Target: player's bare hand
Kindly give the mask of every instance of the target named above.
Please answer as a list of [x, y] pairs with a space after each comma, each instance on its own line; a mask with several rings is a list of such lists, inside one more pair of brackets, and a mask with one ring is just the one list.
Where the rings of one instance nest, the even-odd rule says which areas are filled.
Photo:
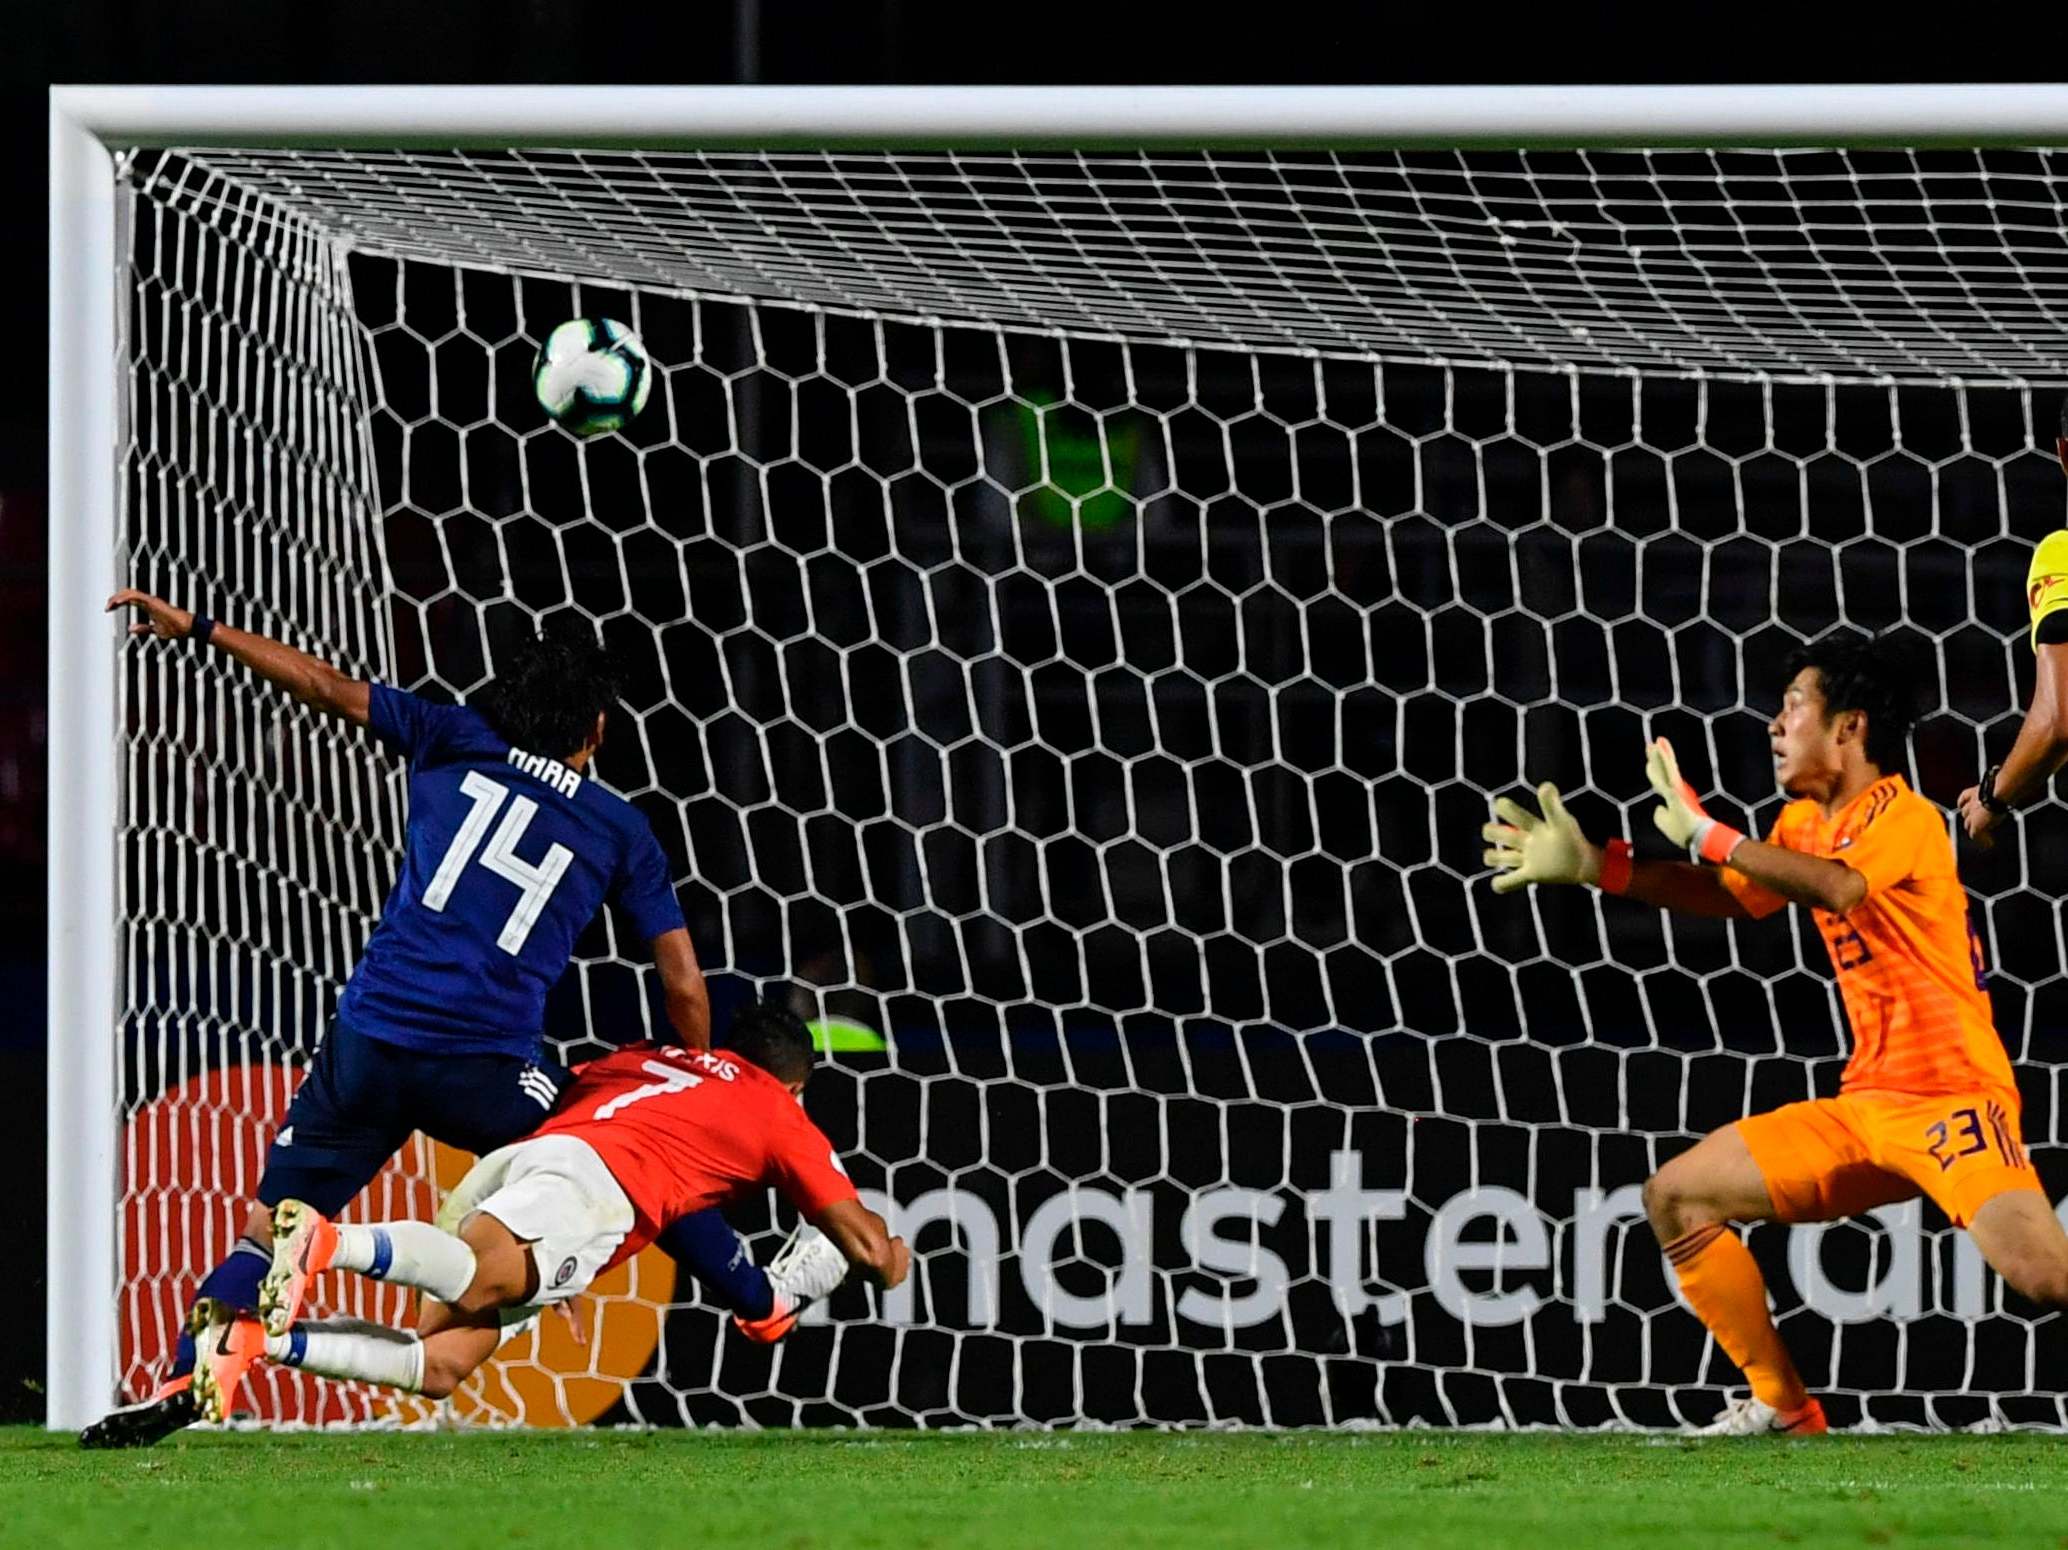
[[1980, 848], [1986, 849], [1993, 846], [1992, 830], [1997, 826], [2000, 817], [1982, 804], [1980, 789], [1979, 785], [1965, 789], [1957, 800], [1956, 807], [1968, 837]]
[[894, 1289], [905, 1281], [910, 1271], [911, 1254], [907, 1241], [900, 1236], [890, 1238], [889, 1264], [884, 1274], [882, 1285], [885, 1290]]
[[130, 623], [128, 633], [132, 636], [154, 636], [160, 639], [184, 639], [192, 629], [194, 617], [191, 612], [172, 605], [159, 598], [135, 589], [123, 589], [111, 596], [103, 610], [110, 613], [125, 607], [135, 610], [141, 617]]
[[589, 1344], [590, 1319], [592, 1311], [589, 1298], [584, 1294], [557, 1302], [554, 1307], [564, 1321], [577, 1346], [586, 1349]]

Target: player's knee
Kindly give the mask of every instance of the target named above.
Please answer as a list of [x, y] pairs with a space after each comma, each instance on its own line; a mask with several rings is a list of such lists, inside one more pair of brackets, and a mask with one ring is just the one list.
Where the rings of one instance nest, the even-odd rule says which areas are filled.
[[499, 1263], [477, 1263], [476, 1275], [464, 1293], [452, 1306], [461, 1315], [481, 1315], [525, 1301], [528, 1278]]
[[1696, 1178], [1676, 1160], [1665, 1165], [1645, 1181], [1641, 1195], [1642, 1207], [1662, 1247], [1691, 1232], [1724, 1220], [1696, 1187]]
[[475, 1274], [465, 1293], [452, 1305], [463, 1313], [475, 1314], [527, 1301], [536, 1284], [530, 1243], [519, 1239], [496, 1220], [479, 1211], [468, 1215], [461, 1225], [459, 1235], [475, 1254]]
[[1654, 1173], [1644, 1180], [1641, 1191], [1641, 1204], [1648, 1218], [1656, 1222], [1670, 1199], [1672, 1192], [1670, 1183], [1659, 1173]]
[[1678, 1170], [1669, 1164], [1645, 1180], [1641, 1194], [1641, 1202], [1647, 1218], [1662, 1243], [1670, 1241], [1688, 1229], [1682, 1225], [1682, 1218], [1688, 1203], [1686, 1193], [1679, 1183]]
[[468, 1373], [460, 1371], [457, 1363], [439, 1353], [435, 1347], [427, 1347], [423, 1378], [419, 1391], [425, 1398], [446, 1399], [457, 1389]]

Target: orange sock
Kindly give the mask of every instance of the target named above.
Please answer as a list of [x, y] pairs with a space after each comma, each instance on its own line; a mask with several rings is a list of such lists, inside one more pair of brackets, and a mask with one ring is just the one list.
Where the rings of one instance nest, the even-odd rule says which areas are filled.
[[1712, 1225], [1686, 1234], [1665, 1246], [1665, 1254], [1675, 1269], [1682, 1293], [1734, 1363], [1742, 1370], [1755, 1397], [1782, 1412], [1798, 1411], [1808, 1402], [1808, 1394], [1775, 1328], [1768, 1310], [1766, 1288], [1757, 1264], [1740, 1238], [1722, 1225]]

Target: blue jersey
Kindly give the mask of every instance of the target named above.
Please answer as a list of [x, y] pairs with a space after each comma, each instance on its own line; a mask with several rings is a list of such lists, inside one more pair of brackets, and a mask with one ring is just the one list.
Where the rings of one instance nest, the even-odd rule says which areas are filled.
[[606, 900], [617, 905], [643, 940], [685, 925], [663, 854], [647, 822], [622, 798], [550, 757], [514, 748], [470, 708], [443, 706], [375, 683], [371, 688], [369, 727], [382, 742], [407, 758], [409, 770], [406, 852], [400, 875], [338, 1006], [338, 1022], [363, 1035], [414, 1048], [531, 1055], [540, 1044], [545, 996], [565, 969], [578, 936]]

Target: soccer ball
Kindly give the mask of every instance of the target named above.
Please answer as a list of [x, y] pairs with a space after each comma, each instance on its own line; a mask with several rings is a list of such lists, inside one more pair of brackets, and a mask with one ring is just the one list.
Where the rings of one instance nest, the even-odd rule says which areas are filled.
[[558, 325], [547, 338], [534, 367], [534, 387], [539, 403], [549, 417], [576, 436], [586, 438], [623, 428], [644, 407], [650, 392], [653, 374], [649, 356], [636, 334], [624, 324], [608, 318], [577, 318]]

